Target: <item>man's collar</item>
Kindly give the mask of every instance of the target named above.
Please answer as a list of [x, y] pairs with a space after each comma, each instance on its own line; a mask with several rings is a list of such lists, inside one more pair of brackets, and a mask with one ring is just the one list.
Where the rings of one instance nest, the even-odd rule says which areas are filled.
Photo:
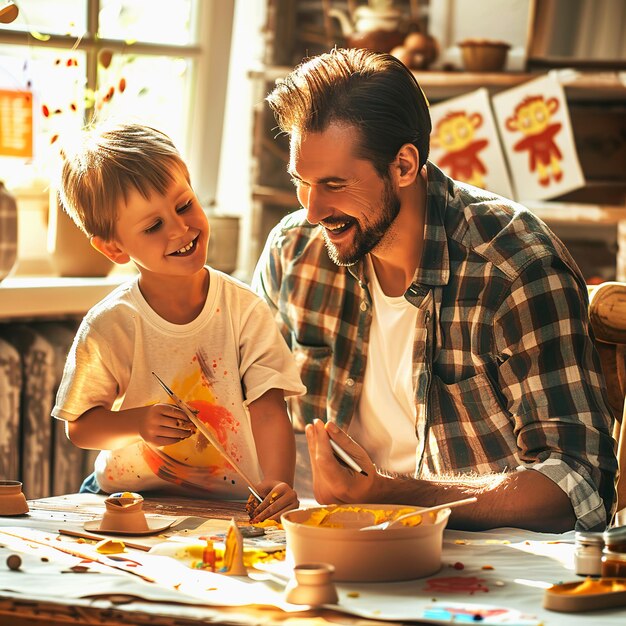
[[450, 180], [442, 171], [429, 161], [426, 165], [427, 187], [426, 210], [424, 232], [424, 241], [420, 263], [415, 273], [413, 283], [430, 285], [435, 286], [448, 284], [450, 276], [450, 269], [447, 237], [444, 222], [444, 218], [449, 200], [449, 188]]

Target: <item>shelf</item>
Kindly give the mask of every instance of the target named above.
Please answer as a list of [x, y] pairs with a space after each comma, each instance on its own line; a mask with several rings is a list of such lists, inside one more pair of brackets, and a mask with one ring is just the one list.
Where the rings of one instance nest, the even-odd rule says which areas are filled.
[[[544, 72], [536, 73], [482, 73], [421, 71], [423, 72], [412, 72], [430, 99], [443, 99], [463, 95], [469, 91], [484, 87], [493, 93], [515, 87], [545, 74]], [[620, 79], [620, 75], [614, 72], [598, 73], [581, 73], [565, 70], [560, 70], [554, 74], [564, 88], [568, 99], [575, 101], [621, 101], [626, 102], [626, 82]]]
[[593, 224], [598, 225], [616, 225], [626, 221], [626, 207], [610, 205], [590, 204], [543, 201], [529, 201], [520, 201], [520, 204], [524, 205], [542, 220], [557, 223]]
[[95, 304], [107, 295], [117, 286], [131, 277], [127, 274], [113, 274], [107, 277], [70, 277], [66, 278], [52, 277], [9, 277], [0, 282], [0, 321], [16, 321], [35, 318], [43, 319], [68, 317], [82, 315]]
[[[577, 203], [553, 201], [522, 200], [519, 203], [525, 206], [542, 219], [561, 222], [591, 223], [598, 224], [616, 224], [626, 220], [626, 207], [617, 205]], [[253, 199], [266, 204], [272, 204], [286, 208], [298, 209], [299, 205], [295, 192], [267, 186], [255, 185], [253, 189]]]
[[[514, 87], [545, 74], [545, 72], [529, 73], [502, 72], [498, 73], [482, 73], [455, 71], [414, 71], [413, 74], [429, 99], [438, 100], [459, 96], [483, 87], [493, 93]], [[576, 72], [572, 70], [563, 69], [553, 72], [565, 89], [567, 97], [575, 101], [607, 101], [626, 102], [626, 82], [618, 72]], [[282, 66], [257, 67], [249, 71], [250, 78], [273, 82], [286, 76], [293, 68]]]

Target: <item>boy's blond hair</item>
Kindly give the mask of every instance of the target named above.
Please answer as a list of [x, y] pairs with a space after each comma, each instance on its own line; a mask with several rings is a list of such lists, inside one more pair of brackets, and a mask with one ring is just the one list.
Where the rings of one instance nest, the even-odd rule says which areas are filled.
[[77, 225], [89, 237], [97, 236], [108, 242], [114, 239], [118, 208], [121, 202], [127, 202], [129, 191], [136, 190], [146, 199], [154, 192], [164, 195], [174, 179], [177, 168], [189, 180], [188, 168], [170, 138], [154, 128], [134, 123], [117, 123], [113, 125], [103, 125], [84, 131], [78, 141], [72, 146], [68, 144], [61, 148], [61, 167], [59, 197], [63, 207]]

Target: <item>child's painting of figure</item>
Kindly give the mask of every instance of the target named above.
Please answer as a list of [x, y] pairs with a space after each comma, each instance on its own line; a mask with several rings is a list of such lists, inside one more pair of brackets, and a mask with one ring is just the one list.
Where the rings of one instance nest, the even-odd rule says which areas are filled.
[[431, 144], [431, 160], [452, 178], [506, 197], [512, 196], [512, 190], [504, 156], [500, 144], [490, 104], [488, 90], [480, 89], [469, 94], [430, 106], [432, 123]]
[[548, 75], [493, 96], [493, 102], [500, 132], [509, 163], [518, 200], [550, 199], [583, 186], [584, 178], [577, 155], [565, 96], [561, 85]]

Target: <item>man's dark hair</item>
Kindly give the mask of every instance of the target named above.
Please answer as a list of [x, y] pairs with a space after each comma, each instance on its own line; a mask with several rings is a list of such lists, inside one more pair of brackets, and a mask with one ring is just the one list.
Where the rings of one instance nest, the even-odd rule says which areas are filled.
[[306, 59], [286, 77], [279, 81], [267, 99], [281, 131], [289, 134], [295, 130], [302, 134], [325, 131], [331, 123], [342, 123], [358, 127], [361, 139], [358, 157], [371, 161], [380, 176], [387, 176], [389, 167], [401, 146], [410, 142], [419, 150], [420, 170], [428, 158], [431, 123], [427, 100], [414, 76], [403, 63], [391, 55], [378, 53], [365, 49], [334, 49], [328, 53]]

